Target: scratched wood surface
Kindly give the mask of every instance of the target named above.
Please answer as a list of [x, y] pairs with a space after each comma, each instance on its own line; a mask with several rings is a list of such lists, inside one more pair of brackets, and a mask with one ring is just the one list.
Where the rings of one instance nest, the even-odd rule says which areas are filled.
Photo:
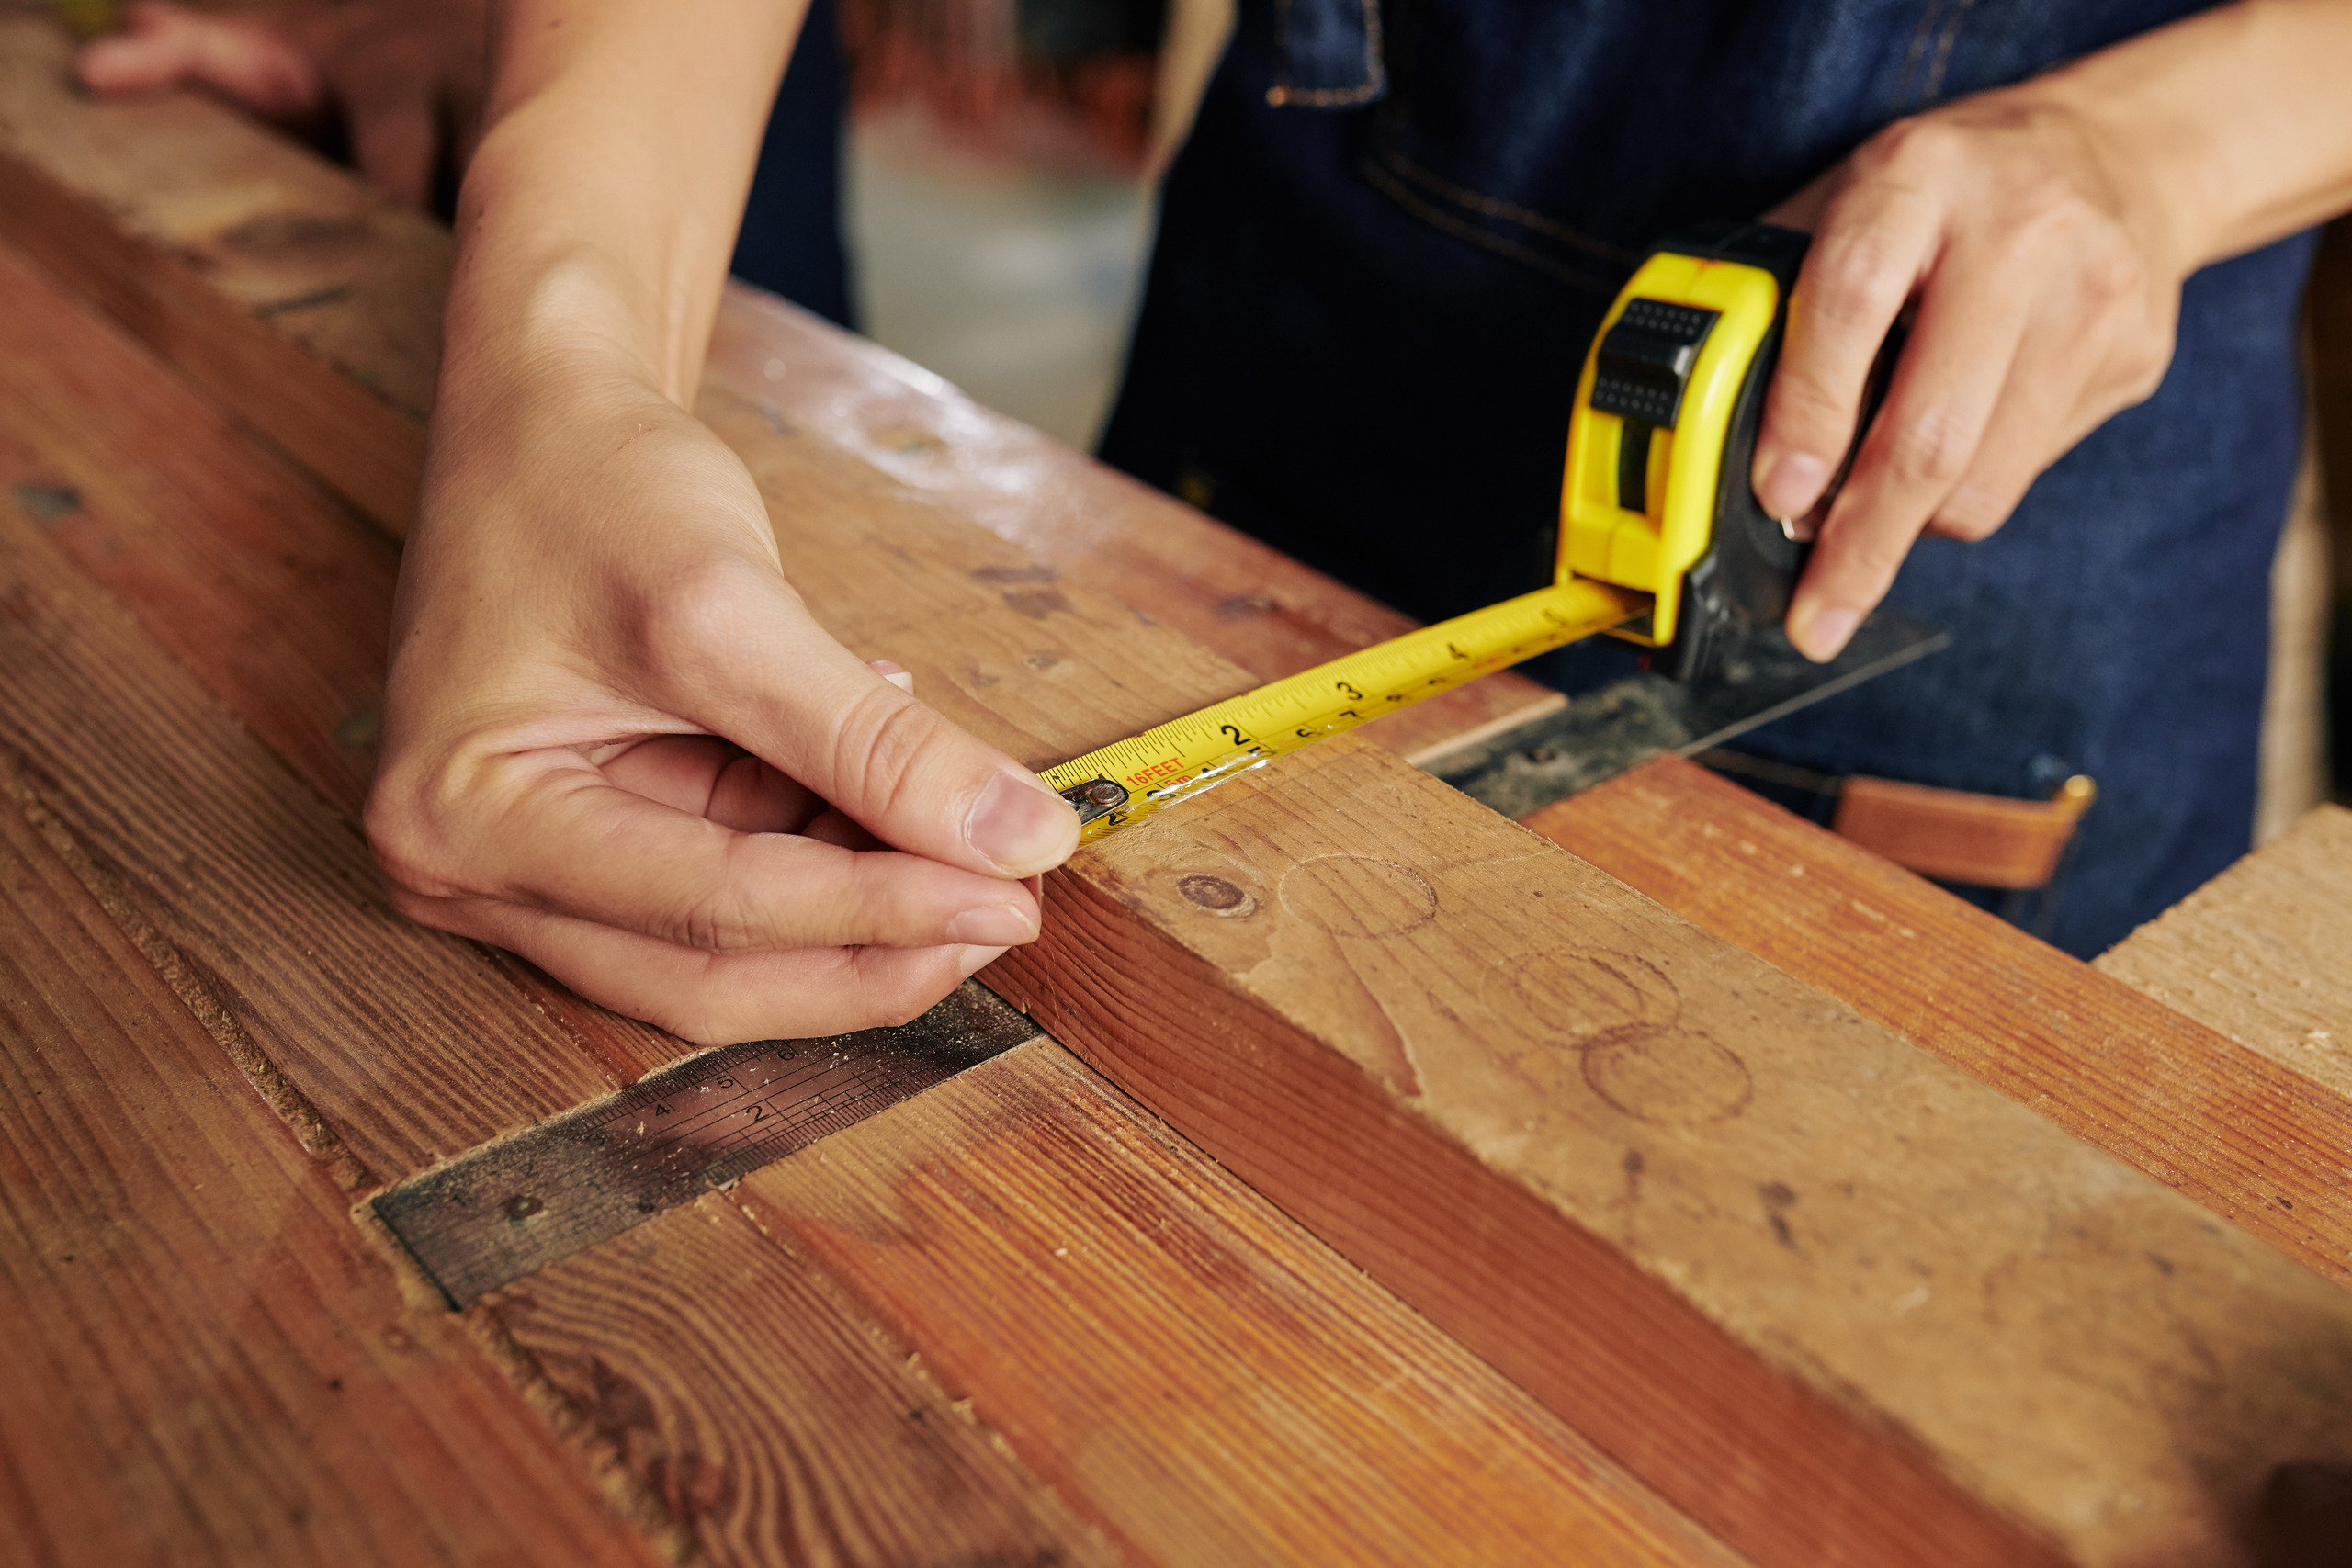
[[[348, 1222], [346, 1193], [278, 1127], [219, 1047], [11, 800], [0, 806], [0, 1294], [9, 1338], [6, 1416], [0, 1416], [0, 1560], [29, 1567], [326, 1562], [366, 1564], [573, 1563], [650, 1568], [660, 1560], [614, 1512], [515, 1390], [472, 1350], [456, 1321], [409, 1307], [388, 1264]], [[17, 789], [17, 763], [0, 753], [0, 784]]]
[[[1924, 881], [1689, 762], [1664, 761], [1543, 809], [1527, 825], [1652, 897], [1903, 1034], [2339, 1281], [2352, 1280], [2352, 1102], [2319, 1094], [2276, 1060], [2219, 1033], [2196, 1009], [2176, 1011], [2162, 990], [2132, 988], [2146, 975], [2100, 974]], [[2320, 927], [2342, 930], [2349, 905], [2341, 902]]]
[[[2342, 1292], [1905, 1044], [1514, 830], [1378, 750], [1345, 739], [1275, 764], [1182, 816], [1111, 840], [1052, 880], [1049, 934], [990, 974], [1059, 1037], [1738, 1546], [1763, 1560], [2023, 1559], [2039, 1532], [2088, 1561], [2222, 1553], [2272, 1464], [2343, 1445], [2330, 1390], [2352, 1370]], [[819, 615], [860, 653], [899, 659], [940, 709], [1027, 761], [1050, 761], [1232, 689], [1216, 660], [1068, 579], [1028, 566], [994, 536], [902, 505], [816, 446], [775, 442], [766, 411], [711, 388], [699, 410], [751, 463]], [[2230, 1386], [2261, 1391], [2241, 1413], [2190, 1416], [2214, 1385], [2154, 1371], [2242, 1336]], [[2101, 1317], [2109, 1369], [2093, 1371], [2064, 1314], [2038, 1315], [2007, 1300], [2016, 1278]], [[1815, 1247], [1793, 1245], [1801, 1201], [1823, 1227]], [[2052, 1224], [2093, 1239], [2053, 1244]], [[1746, 1466], [1757, 1490], [1724, 1487]], [[886, 584], [866, 563], [899, 562]]]
[[[1790, 1209], [1835, 1173], [1815, 1162], [1775, 1162], [1784, 1177], [1762, 1182], [1706, 1167], [1740, 1164], [1740, 1151], [1686, 1126], [1668, 1138], [1690, 1168], [1645, 1155], [1637, 1168], [1611, 1146], [1605, 1192], [1543, 1169], [1521, 1128], [1494, 1142], [1478, 1124], [1502, 1083], [1521, 1100], [1537, 1060], [1566, 1091], [1568, 1122], [1603, 1115], [1603, 1134], [1575, 1154], [1621, 1140], [1605, 1114], [1577, 1100], [1577, 1078], [1606, 1106], [1645, 1125], [1721, 1107], [1723, 1084], [1732, 1080], [1713, 1051], [1686, 1044], [1717, 1011], [1749, 1028], [1739, 1042], [1752, 1050], [1826, 1031], [1842, 1042], [1876, 1041], [1828, 1053], [1856, 1077], [1826, 1084], [1798, 1075], [1826, 1104], [1861, 1104], [1874, 1113], [1872, 1130], [1900, 1141], [1919, 1131], [1905, 1115], [1951, 1122], [1947, 1087], [1973, 1116], [2008, 1109], [1956, 1079], [1910, 1076], [1928, 1070], [1849, 1021], [1822, 1013], [1810, 993], [1777, 988], [1775, 978], [1702, 942], [1683, 967], [1713, 982], [1717, 995], [1682, 1016], [1678, 990], [1675, 1019], [1651, 1015], [1663, 1006], [1636, 978], [1629, 992], [1586, 966], [1534, 982], [1535, 1000], [1485, 995], [1472, 1005], [1438, 998], [1438, 1013], [1485, 1014], [1501, 1026], [1464, 1046], [1457, 1016], [1398, 1027], [1377, 976], [1349, 958], [1350, 942], [1429, 929], [1413, 945], [1510, 955], [1491, 931], [1447, 902], [1419, 911], [1418, 886], [1505, 907], [1544, 894], [1605, 901], [1605, 888], [1560, 863], [1566, 857], [1488, 855], [1481, 871], [1448, 834], [1474, 839], [1508, 830], [1459, 816], [1465, 808], [1379, 753], [1342, 742], [1316, 761], [1323, 799], [1380, 801], [1381, 825], [1403, 848], [1366, 867], [1326, 848], [1287, 814], [1280, 796], [1238, 785], [1234, 801], [1219, 810], [1212, 862], [1222, 869], [1177, 876], [1154, 905], [1153, 862], [1108, 857], [1063, 880], [1055, 894], [1078, 943], [1046, 947], [1025, 975], [1046, 1007], [1104, 1060], [1136, 1068], [1145, 1095], [1177, 1110], [1194, 1134], [1289, 1201], [1356, 1193], [1317, 1216], [1330, 1233], [1379, 1258], [1408, 1292], [1556, 1403], [1573, 1408], [1691, 1506], [1777, 1561], [2011, 1560], [2030, 1551], [2012, 1521], [2021, 1516], [2086, 1561], [2146, 1551], [2222, 1554], [2250, 1481], [2278, 1456], [2322, 1454], [2335, 1438], [2324, 1422], [2291, 1405], [2292, 1390], [2256, 1375], [2232, 1385], [2254, 1389], [2250, 1408], [2219, 1411], [2201, 1383], [2180, 1395], [2185, 1421], [2227, 1451], [2220, 1461], [2182, 1438], [2168, 1446], [2146, 1436], [2180, 1414], [2128, 1391], [2164, 1383], [2179, 1337], [2143, 1339], [2124, 1308], [2124, 1329], [2087, 1348], [2069, 1341], [2066, 1325], [2019, 1315], [1992, 1325], [2001, 1335], [1985, 1365], [2007, 1364], [2043, 1401], [2063, 1405], [2088, 1443], [2065, 1464], [2024, 1473], [2041, 1456], [2029, 1443], [1993, 1453], [1970, 1424], [1984, 1414], [1939, 1410], [1931, 1377], [1923, 1381], [1923, 1359], [1948, 1370], [1968, 1355], [1936, 1337], [1965, 1327], [1922, 1315], [1930, 1295], [1897, 1315], [1908, 1319], [1889, 1329], [1882, 1313], [1843, 1325], [1853, 1343], [1823, 1344], [1838, 1327], [1811, 1314], [1796, 1332], [1784, 1327], [1795, 1302], [1834, 1300], [1867, 1289], [1806, 1258], [1803, 1274], [1760, 1249], [1801, 1253]], [[922, 626], [900, 607], [857, 603], [852, 581], [824, 609], [851, 637], [904, 643], [927, 660], [926, 689], [975, 726], [1018, 748], [1080, 744], [1064, 737], [1113, 724], [1109, 735], [1218, 693], [1246, 674], [1204, 654], [1187, 655], [1166, 628], [1136, 628], [1122, 608], [1030, 560], [978, 529], [904, 503], [882, 506], [861, 473], [834, 473], [840, 509], [856, 513], [820, 518], [797, 541], [827, 551], [921, 546], [933, 569], [913, 595], [935, 612]], [[2147, 1287], [2101, 1276], [2112, 1260], [2098, 1254], [2079, 1266], [2085, 1280], [2066, 1280], [2101, 1304], [2128, 1294], [2165, 1296], [2200, 1333], [2224, 1328], [2250, 1357], [2280, 1336], [2294, 1345], [2301, 1392], [2324, 1402], [2336, 1336], [2300, 1274], [2282, 1273], [2272, 1257], [2225, 1235], [2199, 1253], [2194, 1213], [2071, 1145], [2035, 1145], [1992, 1173], [1993, 1190], [1978, 1191], [1938, 1162], [1959, 1155], [1920, 1136], [1934, 1180], [1888, 1181], [1933, 1192], [1937, 1223], [1991, 1217], [1990, 1234], [1960, 1237], [1956, 1252], [1929, 1249], [1966, 1298], [2028, 1210], [2047, 1219], [2041, 1182], [2053, 1192], [2087, 1179], [2119, 1235], [2127, 1222], [2162, 1234], [2179, 1228], [2193, 1285]], [[1250, 1067], [1278, 1068], [1276, 1089], [1313, 1081], [1333, 1090], [1335, 1132], [1372, 1134], [1350, 1149], [1327, 1143], [1294, 1156], [1280, 1146], [1296, 1129], [1233, 1087]], [[1208, 1032], [1239, 1054], [1220, 1081], [1202, 1083], [1196, 1063], [1157, 1055], [1159, 1014], [1213, 997], [1223, 1010]], [[1547, 1319], [1545, 1268], [1564, 1269], [1615, 1294], [1630, 1313]], [[1502, 1253], [1483, 1299], [1467, 1302], [1457, 1270], [1459, 1215], [1490, 1208], [1483, 1242]], [[1401, 1090], [1393, 1046], [1426, 1045], [1464, 1076], [1442, 1103]], [[1621, 1356], [1584, 1378], [1553, 1347], [1525, 1343], [1531, 1328], [1567, 1327]], [[1577, 1008], [1602, 1016], [1632, 1007], [1605, 1038], [1563, 1044], [1548, 1006], [1565, 990]], [[1611, 909], [1636, 945], [1668, 949], [1678, 928], [1638, 901]], [[1656, 1205], [1689, 1224], [1618, 1238], [1597, 1215]], [[796, 498], [820, 488], [816, 468], [796, 457], [754, 463], [770, 484], [792, 482]], [[1135, 986], [1123, 995], [1075, 960], [1112, 951], [1128, 958]], [[719, 421], [756, 419], [770, 440], [780, 436], [756, 400], [716, 396], [707, 406]], [[1936, 1086], [1890, 1117], [1876, 1100], [1888, 1082]], [[2157, 1500], [2137, 1518], [2117, 1517], [2117, 1500], [2153, 1486]], [[1665, 1396], [1647, 1433], [1624, 1429], [1645, 1396]], [[1408, 1156], [1384, 1171], [1361, 1171], [1365, 1150]], [[1306, 998], [1293, 1007], [1258, 988], [1282, 978]], [[1729, 1122], [1767, 1128], [1754, 1092]], [[1120, 687], [1102, 677], [1154, 661], [1148, 676]], [[1385, 933], [1355, 929], [1378, 915], [1408, 923]], [[1172, 846], [1146, 833], [1132, 854], [1167, 853]], [[1724, 1242], [1746, 1242], [1764, 1258], [1751, 1278], [1731, 1277], [1758, 1259]], [[1544, 929], [1522, 912], [1510, 933], [1523, 940]], [[1877, 1266], [1868, 1254], [1828, 1258], [1848, 1268]], [[1430, 1179], [1399, 1192], [1401, 1167]], [[2109, 1425], [2137, 1427], [2107, 1451]], [[1954, 1209], [1945, 1190], [1958, 1185], [1973, 1200]], [[1686, 1095], [1664, 1110], [1645, 1093]], [[1875, 1356], [1901, 1362], [1882, 1382]], [[2000, 1407], [1999, 1395], [1969, 1390], [1978, 1404]], [[1204, 935], [1204, 918], [1225, 923], [1217, 936]], [[1716, 1040], [1752, 1081], [1756, 1070]], [[1072, 676], [1091, 664], [1099, 678], [1080, 683]], [[1054, 670], [1073, 667], [1048, 688], [1040, 686]]]
[[2298, 1075], [2335, 1102], [2352, 1100], [2352, 810], [2324, 805], [2099, 958], [2094, 966]]
[[[1013, 1562], [1098, 1560], [1102, 1529], [1136, 1562], [1197, 1561], [1194, 1541], [1224, 1541], [1241, 1562], [1325, 1561], [1292, 1501], [1303, 1473], [1261, 1446], [1260, 1406], [1278, 1404], [1320, 1487], [1365, 1500], [1353, 1556], [1395, 1562], [1385, 1536], [1498, 1561], [1541, 1532], [1585, 1543], [1596, 1561], [1662, 1565], [1736, 1561], [1584, 1440], [1185, 1145], [1147, 1132], [1115, 1093], [1057, 1053], [995, 1087], [1020, 1105], [1050, 1101], [1159, 1150], [1114, 1187], [1012, 1139], [991, 1148], [951, 1118], [925, 1121], [921, 1136], [857, 1130], [829, 1142], [825, 1157], [972, 1171], [1013, 1208], [1099, 1236], [1100, 1293], [1075, 1301], [1048, 1277], [1005, 1271], [988, 1235], [951, 1223], [889, 1254], [893, 1284], [939, 1314], [976, 1292], [1034, 1336], [1032, 1358], [989, 1368], [961, 1397], [1046, 1433], [1094, 1424], [1072, 1452], [1001, 1443], [906, 1368], [908, 1318], [863, 1306], [857, 1279], [831, 1280], [742, 1228], [727, 1247], [672, 1221], [538, 1275], [476, 1316], [483, 1343], [661, 1544], [720, 1562], [768, 1562], [785, 1539], [811, 1560], [901, 1563], [917, 1540]], [[313, 1154], [356, 1190], [598, 1092], [684, 1049], [674, 1040], [593, 1009], [462, 943], [388, 921], [351, 823], [365, 773], [323, 742], [378, 700], [388, 547], [234, 432], [119, 330], [75, 310], [38, 270], [0, 248], [0, 284], [43, 319], [0, 316], [0, 429], [11, 433], [1, 519], [0, 742], [28, 761], [20, 802], [51, 821], [73, 863]], [[268, 608], [318, 595], [304, 650], [328, 681], [243, 645], [278, 649]], [[1156, 1450], [1099, 1474], [1084, 1457], [1140, 1413], [1157, 1413]], [[1271, 1290], [1314, 1332], [1274, 1359], [1238, 1353], [1267, 1337], [1257, 1302]], [[786, 1332], [760, 1333], [787, 1301], [803, 1310]], [[1255, 1402], [1208, 1396], [1241, 1377]], [[1069, 1487], [1058, 1504], [1026, 1465]], [[1057, 1360], [1053, 1339], [1096, 1352]]]

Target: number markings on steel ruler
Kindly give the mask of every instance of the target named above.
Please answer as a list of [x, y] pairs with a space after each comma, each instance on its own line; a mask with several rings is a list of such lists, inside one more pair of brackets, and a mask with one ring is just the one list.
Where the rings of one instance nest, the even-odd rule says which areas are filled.
[[1647, 595], [1588, 580], [1575, 579], [1357, 651], [1207, 707], [1046, 770], [1042, 777], [1080, 809], [1085, 840], [1091, 841], [1280, 756], [1483, 675], [1625, 622], [1648, 609]]
[[814, 1040], [762, 1042], [723, 1048], [681, 1061], [612, 1096], [578, 1107], [401, 1183], [376, 1198], [371, 1206], [456, 1308], [467, 1307], [491, 1291], [758, 1169], [1042, 1033], [1033, 1022], [975, 982], [968, 982], [910, 1025]]

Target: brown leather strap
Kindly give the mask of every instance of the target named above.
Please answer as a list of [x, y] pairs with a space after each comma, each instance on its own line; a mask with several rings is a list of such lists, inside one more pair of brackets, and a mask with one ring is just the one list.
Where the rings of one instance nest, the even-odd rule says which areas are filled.
[[2090, 778], [2076, 774], [2048, 801], [2022, 800], [1950, 790], [1858, 775], [1842, 781], [1833, 830], [1899, 864], [1930, 877], [1973, 885], [2016, 889], [2039, 888], [2050, 880], [2078, 821], [2098, 793]]

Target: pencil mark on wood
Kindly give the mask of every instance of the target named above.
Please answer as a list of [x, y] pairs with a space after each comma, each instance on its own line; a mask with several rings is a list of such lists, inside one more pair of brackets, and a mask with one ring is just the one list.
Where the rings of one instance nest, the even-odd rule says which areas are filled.
[[1280, 608], [1278, 601], [1261, 594], [1241, 594], [1224, 599], [1216, 607], [1216, 615], [1223, 620], [1241, 620], [1263, 616]]
[[1602, 1043], [1582, 1054], [1583, 1077], [1593, 1092], [1616, 1110], [1637, 1120], [1661, 1125], [1694, 1125], [1728, 1120], [1739, 1115], [1752, 1100], [1753, 1085], [1747, 1066], [1736, 1054], [1704, 1033], [1690, 1030], [1641, 1031]]
[[1784, 1183], [1775, 1181], [1759, 1185], [1758, 1194], [1764, 1206], [1767, 1219], [1777, 1241], [1782, 1246], [1792, 1250], [1799, 1250], [1785, 1213], [1797, 1201], [1795, 1192]]
[[1059, 571], [1048, 566], [1032, 564], [1022, 566], [990, 566], [975, 569], [969, 573], [976, 581], [992, 584], [1049, 584], [1059, 581]]
[[1630, 1034], [1670, 1027], [1682, 1009], [1679, 989], [1657, 965], [1635, 955], [1607, 950], [1527, 953], [1500, 962], [1483, 984], [1481, 1001], [1516, 1033], [1548, 1043], [1582, 1051]]
[[1286, 871], [1278, 885], [1278, 896], [1286, 911], [1337, 936], [1386, 937], [1410, 931], [1429, 921], [1437, 910], [1437, 896], [1427, 881], [1412, 869], [1374, 856], [1335, 854], [1311, 858]]

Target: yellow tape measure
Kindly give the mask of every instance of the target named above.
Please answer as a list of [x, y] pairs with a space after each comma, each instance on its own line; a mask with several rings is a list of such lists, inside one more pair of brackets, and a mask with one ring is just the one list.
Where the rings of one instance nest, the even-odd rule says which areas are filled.
[[1641, 263], [1608, 313], [1584, 365], [1572, 412], [1555, 585], [1340, 658], [1058, 765], [1041, 776], [1076, 807], [1089, 842], [1281, 755], [1509, 665], [1604, 630], [1665, 651], [1678, 680], [1704, 672], [1713, 649], [1741, 628], [1778, 623], [1804, 556], [1789, 527], [1763, 514], [1747, 485], [1747, 460], [1805, 236], [1759, 224], [1715, 224], [1664, 241]]
[[1280, 756], [1476, 678], [1642, 615], [1652, 607], [1649, 594], [1577, 578], [1402, 636], [1281, 680], [1060, 764], [1041, 775], [1080, 810], [1082, 841], [1091, 841]]

